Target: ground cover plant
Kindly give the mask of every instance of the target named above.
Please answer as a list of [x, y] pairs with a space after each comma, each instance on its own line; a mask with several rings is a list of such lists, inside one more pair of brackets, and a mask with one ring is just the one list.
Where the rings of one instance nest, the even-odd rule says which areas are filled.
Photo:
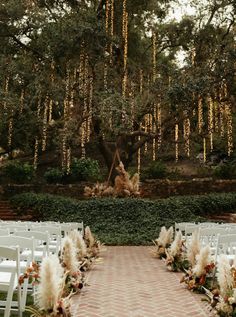
[[185, 196], [151, 201], [142, 199], [113, 199], [115, 198], [94, 199], [79, 201], [73, 199], [45, 194], [24, 193], [11, 198], [11, 203], [17, 208], [19, 213], [25, 213], [28, 209], [41, 220], [67, 221], [79, 221], [83, 220], [86, 225], [90, 225], [95, 234], [105, 243], [109, 245], [141, 245], [150, 244], [153, 238], [159, 234], [160, 228], [164, 225], [169, 227], [176, 222], [189, 221], [198, 221], [205, 220], [206, 215], [218, 214], [235, 210], [236, 206], [236, 193], [218, 194], [214, 194], [198, 196]]

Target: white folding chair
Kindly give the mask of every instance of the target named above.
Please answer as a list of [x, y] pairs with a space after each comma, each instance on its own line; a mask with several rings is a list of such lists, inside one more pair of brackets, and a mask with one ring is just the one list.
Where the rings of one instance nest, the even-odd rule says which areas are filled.
[[215, 262], [217, 263], [219, 255], [223, 254], [226, 255], [230, 262], [231, 262], [235, 259], [236, 253], [236, 234], [223, 234], [225, 235], [218, 234], [217, 239], [216, 249], [215, 258]]
[[[35, 247], [34, 256], [34, 260], [38, 262], [42, 262], [42, 259], [47, 256], [49, 255], [49, 249], [50, 237], [48, 232], [32, 231], [17, 231], [12, 235], [22, 237], [31, 238], [35, 240]], [[29, 255], [29, 250], [25, 250], [22, 254], [22, 257], [25, 257], [28, 253]]]
[[37, 226], [33, 226], [32, 229], [34, 231], [44, 232], [48, 232], [50, 236], [49, 251], [56, 254], [60, 251], [61, 247], [61, 243], [62, 233], [61, 227], [57, 225], [46, 225], [42, 226], [36, 225]]
[[[0, 267], [0, 291], [6, 293], [6, 300], [0, 300], [0, 309], [4, 311], [4, 317], [11, 317], [11, 311], [18, 311], [18, 316], [22, 317], [22, 311], [21, 290], [18, 286], [18, 281], [20, 274], [20, 262], [19, 247], [12, 248], [3, 246], [0, 245], [0, 258], [7, 260], [7, 259], [12, 261], [16, 264], [12, 267]], [[17, 290], [18, 297], [17, 301], [13, 301], [13, 293]]]
[[0, 229], [0, 236], [5, 236], [10, 234], [10, 232], [8, 228], [5, 229], [1, 228]]
[[[34, 261], [35, 247], [35, 240], [31, 238], [20, 237], [16, 236], [8, 235], [10, 236], [1, 236], [0, 241], [0, 245], [9, 247], [13, 247], [18, 246], [21, 252], [20, 255], [20, 260], [19, 264], [20, 272], [24, 273], [27, 267]], [[25, 279], [22, 288], [22, 309], [24, 310], [26, 302], [28, 285], [29, 285], [28, 280], [29, 279]], [[1, 262], [0, 263], [0, 270], [5, 269], [10, 269], [15, 267], [16, 266], [16, 262], [8, 259]], [[22, 254], [27, 251], [27, 255]]]

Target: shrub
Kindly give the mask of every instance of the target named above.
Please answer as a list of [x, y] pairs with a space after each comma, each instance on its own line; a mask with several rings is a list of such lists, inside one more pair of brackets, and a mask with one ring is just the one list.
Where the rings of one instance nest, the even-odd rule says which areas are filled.
[[19, 183], [23, 183], [28, 182], [32, 180], [34, 176], [34, 167], [28, 163], [24, 163], [17, 161], [10, 161], [4, 166], [3, 171], [3, 175], [15, 182]]
[[161, 179], [166, 177], [167, 175], [167, 168], [165, 164], [159, 161], [155, 161], [150, 164], [149, 167], [144, 170], [143, 177], [145, 179]]
[[235, 164], [228, 163], [220, 166], [217, 166], [214, 171], [214, 176], [218, 178], [225, 179], [231, 179], [236, 177], [236, 168]]
[[198, 221], [207, 215], [212, 214], [218, 214], [235, 210], [236, 206], [236, 193], [218, 194], [213, 194], [197, 196], [184, 196], [152, 201], [141, 199], [116, 199], [112, 198], [100, 199], [92, 199], [83, 201], [79, 201], [63, 197], [44, 194], [27, 193], [14, 196], [11, 200], [15, 207], [25, 213], [26, 210], [31, 210], [37, 215], [39, 220], [68, 222], [69, 221], [84, 221], [85, 225], [90, 225], [92, 229], [102, 241], [107, 244], [120, 245], [131, 244], [135, 245], [144, 244], [149, 244], [153, 238], [156, 238], [162, 225], [171, 226], [174, 222], [191, 221]]
[[45, 172], [44, 177], [48, 183], [63, 183], [64, 174], [60, 169], [56, 168], [50, 168]]
[[93, 181], [98, 180], [100, 175], [100, 171], [98, 163], [98, 161], [88, 158], [82, 158], [80, 159], [74, 158], [71, 165], [71, 176], [73, 180], [84, 181]]

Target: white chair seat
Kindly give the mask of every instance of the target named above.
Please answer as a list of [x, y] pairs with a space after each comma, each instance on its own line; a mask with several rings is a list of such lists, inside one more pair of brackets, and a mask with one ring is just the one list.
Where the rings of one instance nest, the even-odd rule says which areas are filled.
[[[12, 274], [9, 272], [0, 272], [0, 289], [1, 291], [5, 291], [8, 290], [10, 281]], [[14, 283], [13, 287], [16, 288], [18, 284], [17, 277], [15, 277]]]
[[[48, 247], [49, 251], [50, 251], [54, 253], [57, 251], [57, 245], [51, 245], [51, 243]], [[45, 249], [45, 245], [40, 245], [36, 247], [36, 251], [37, 250], [41, 251]]]

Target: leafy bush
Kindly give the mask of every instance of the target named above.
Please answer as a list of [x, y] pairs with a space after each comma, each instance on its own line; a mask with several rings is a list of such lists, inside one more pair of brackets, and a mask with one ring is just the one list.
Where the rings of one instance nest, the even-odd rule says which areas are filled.
[[85, 181], [92, 180], [90, 181], [98, 180], [100, 173], [99, 164], [98, 166], [98, 161], [88, 158], [82, 158], [80, 159], [74, 158], [71, 165], [71, 175], [74, 180]]
[[28, 182], [32, 180], [34, 176], [34, 166], [27, 163], [23, 163], [18, 161], [10, 161], [12, 162], [8, 162], [7, 165], [4, 166], [3, 171], [3, 175], [15, 182], [19, 183], [23, 183]]
[[153, 238], [156, 238], [162, 225], [171, 226], [174, 222], [191, 221], [198, 221], [207, 215], [212, 214], [218, 214], [236, 209], [236, 193], [218, 194], [213, 194], [198, 196], [184, 196], [152, 201], [140, 199], [94, 199], [82, 201], [78, 201], [68, 198], [44, 194], [25, 193], [13, 197], [12, 200], [13, 205], [23, 212], [27, 210], [32, 210], [38, 216], [40, 220], [53, 221], [79, 221], [83, 220], [86, 225], [90, 225], [92, 229], [102, 241], [107, 244], [130, 245], [149, 244]]
[[63, 183], [64, 174], [60, 169], [56, 168], [50, 168], [45, 172], [44, 177], [48, 183]]
[[143, 177], [141, 178], [148, 179], [161, 179], [166, 177], [167, 175], [167, 168], [165, 164], [159, 161], [155, 161], [150, 164], [149, 167], [144, 170]]
[[236, 168], [235, 164], [227, 163], [228, 164], [224, 164], [215, 168], [214, 172], [214, 176], [218, 178], [225, 179], [231, 179], [236, 177]]

